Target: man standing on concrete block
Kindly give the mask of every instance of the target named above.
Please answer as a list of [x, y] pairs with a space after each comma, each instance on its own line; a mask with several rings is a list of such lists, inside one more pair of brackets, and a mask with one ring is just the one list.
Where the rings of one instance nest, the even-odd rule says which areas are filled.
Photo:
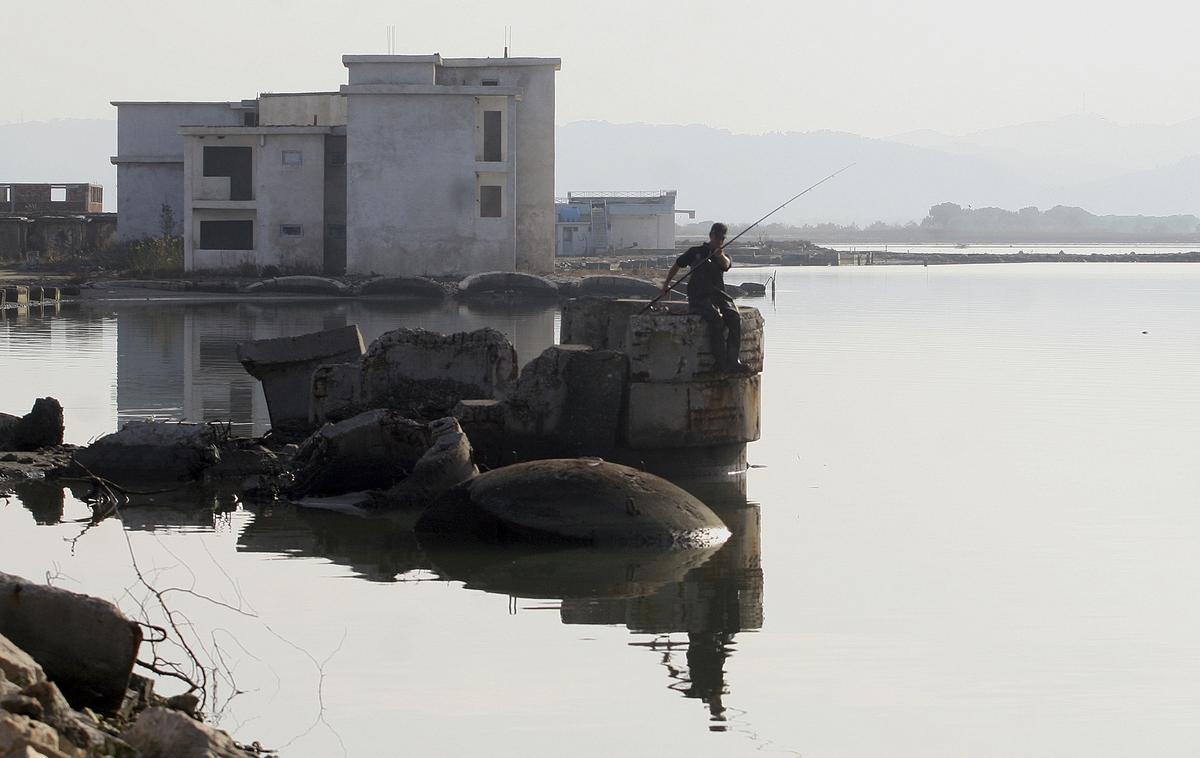
[[710, 343], [717, 370], [732, 373], [751, 373], [751, 369], [739, 359], [741, 340], [740, 315], [730, 296], [726, 293], [723, 276], [732, 266], [732, 261], [722, 248], [727, 234], [726, 224], [718, 222], [712, 225], [707, 243], [690, 248], [678, 258], [668, 273], [663, 286], [664, 295], [670, 290], [672, 280], [681, 268], [692, 268], [687, 293], [690, 310], [703, 318], [707, 325]]

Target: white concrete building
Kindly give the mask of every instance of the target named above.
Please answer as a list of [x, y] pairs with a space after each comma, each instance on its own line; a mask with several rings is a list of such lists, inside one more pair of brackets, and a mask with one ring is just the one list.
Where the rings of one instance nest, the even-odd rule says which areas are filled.
[[675, 214], [685, 213], [694, 218], [694, 211], [675, 209], [676, 190], [657, 191], [571, 192], [565, 200], [556, 203], [555, 251], [558, 256], [603, 255], [616, 252], [641, 251], [669, 251], [675, 248]]
[[343, 56], [349, 80], [338, 92], [270, 94], [235, 103], [114, 103], [118, 108], [118, 190], [121, 206], [120, 237], [125, 240], [160, 233], [159, 208], [167, 202], [182, 220], [186, 270], [274, 266], [286, 271], [397, 275], [459, 275], [488, 270], [547, 272], [552, 269], [554, 249], [554, 75], [561, 61], [547, 58], [450, 59], [439, 56]]

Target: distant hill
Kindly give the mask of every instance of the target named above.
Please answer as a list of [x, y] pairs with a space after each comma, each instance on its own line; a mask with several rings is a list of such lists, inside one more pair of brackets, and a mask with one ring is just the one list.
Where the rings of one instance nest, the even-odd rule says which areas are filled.
[[[897, 223], [922, 220], [930, 207], [948, 201], [967, 207], [1079, 206], [1099, 214], [1166, 216], [1200, 212], [1200, 118], [1170, 126], [1122, 126], [1094, 116], [1078, 115], [1056, 120], [995, 129], [964, 136], [950, 136], [929, 130], [880, 139], [833, 131], [744, 135], [699, 125], [686, 126], [576, 122], [556, 129], [556, 191], [564, 196], [568, 191], [678, 189], [679, 207], [695, 209], [701, 218], [723, 218], [734, 222], [753, 220], [804, 187], [853, 161], [858, 165], [781, 212], [777, 220], [792, 224], [828, 222], [865, 225], [878, 221]], [[62, 120], [0, 125], [0, 181], [98, 181], [105, 186], [106, 209], [115, 209], [115, 169], [108, 160], [115, 151], [115, 120]]]

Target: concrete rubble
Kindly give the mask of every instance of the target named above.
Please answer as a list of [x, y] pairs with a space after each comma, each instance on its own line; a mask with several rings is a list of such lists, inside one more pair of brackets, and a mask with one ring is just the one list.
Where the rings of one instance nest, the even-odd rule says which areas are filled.
[[322, 365], [350, 362], [360, 359], [364, 351], [362, 338], [356, 325], [293, 337], [258, 340], [240, 344], [237, 349], [237, 357], [247, 372], [262, 382], [273, 430], [281, 434], [302, 436], [310, 431], [310, 400], [313, 372]]
[[86, 472], [118, 483], [147, 481], [175, 482], [196, 480], [220, 461], [220, 428], [215, 425], [142, 421], [131, 421], [116, 432], [104, 436], [74, 454], [75, 461], [85, 468]]
[[111, 604], [100, 599], [34, 583], [19, 577], [0, 574], [0, 758], [144, 758], [148, 756], [212, 756], [244, 758], [253, 754], [239, 747], [228, 735], [169, 708], [195, 702], [193, 695], [163, 699], [153, 693], [153, 682], [131, 673], [141, 640], [140, 628]]
[[0, 451], [34, 451], [49, 447], [57, 446], [63, 443], [64, 422], [62, 405], [55, 399], [49, 397], [36, 399], [30, 413], [20, 417], [0, 412]]
[[430, 447], [431, 441], [430, 431], [426, 425], [409, 419], [396, 411], [376, 408], [335, 424], [327, 424], [302, 443], [292, 463], [296, 479], [291, 491], [297, 494], [338, 494], [356, 490], [386, 489], [405, 478]]

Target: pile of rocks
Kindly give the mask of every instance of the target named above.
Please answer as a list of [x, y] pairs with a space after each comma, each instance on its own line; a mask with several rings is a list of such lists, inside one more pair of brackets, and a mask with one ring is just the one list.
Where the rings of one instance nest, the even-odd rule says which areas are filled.
[[154, 694], [151, 681], [132, 673], [141, 641], [140, 627], [106, 601], [31, 582], [12, 575], [0, 574], [0, 758], [89, 758], [107, 756], [122, 758], [245, 758], [259, 751], [241, 747], [226, 733], [206, 725], [196, 717], [194, 695], [164, 699]]

